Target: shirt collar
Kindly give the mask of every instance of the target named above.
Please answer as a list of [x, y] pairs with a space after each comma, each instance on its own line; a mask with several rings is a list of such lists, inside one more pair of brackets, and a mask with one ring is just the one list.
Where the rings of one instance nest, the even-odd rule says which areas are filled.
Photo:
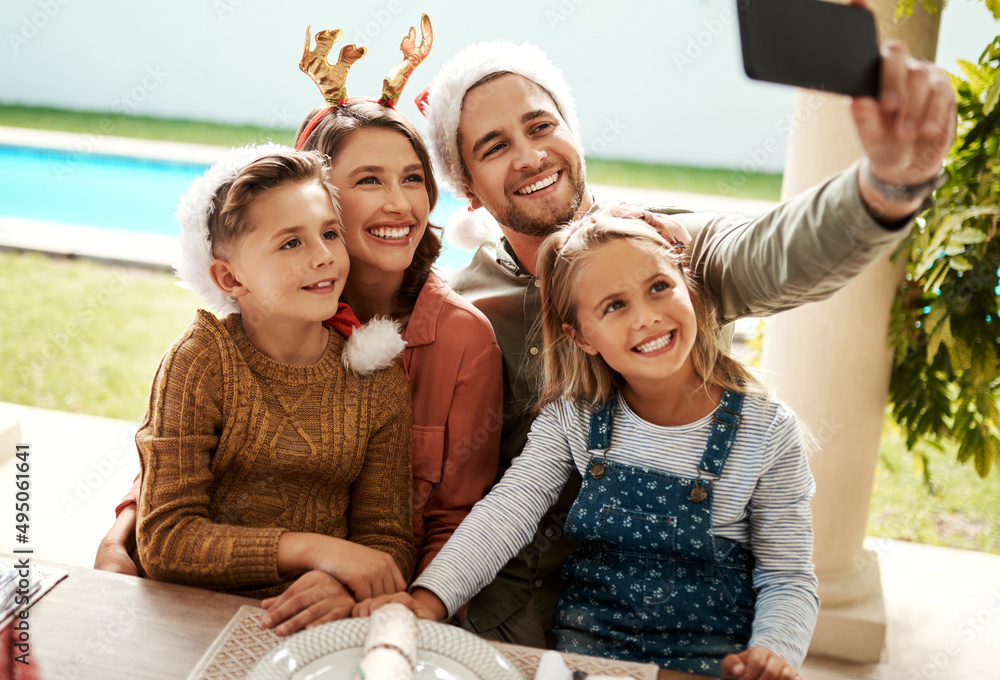
[[405, 329], [403, 335], [407, 348], [434, 343], [436, 337], [437, 321], [448, 293], [444, 283], [437, 274], [431, 271], [416, 300]]
[[[514, 275], [520, 277], [533, 277], [526, 270], [518, 258], [506, 237], [499, 237], [496, 253], [496, 260], [498, 264]], [[591, 215], [601, 207], [596, 196], [591, 192], [592, 205], [586, 214]]]

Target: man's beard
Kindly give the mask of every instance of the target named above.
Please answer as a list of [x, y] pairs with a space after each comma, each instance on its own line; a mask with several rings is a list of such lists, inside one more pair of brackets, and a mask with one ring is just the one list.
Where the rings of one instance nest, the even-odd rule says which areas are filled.
[[582, 173], [575, 173], [568, 168], [564, 168], [562, 178], [569, 182], [571, 191], [569, 200], [563, 208], [553, 208], [548, 215], [536, 216], [530, 216], [519, 210], [512, 198], [507, 198], [504, 204], [498, 207], [493, 216], [502, 225], [517, 233], [532, 237], [545, 238], [575, 218], [587, 190], [585, 178]]

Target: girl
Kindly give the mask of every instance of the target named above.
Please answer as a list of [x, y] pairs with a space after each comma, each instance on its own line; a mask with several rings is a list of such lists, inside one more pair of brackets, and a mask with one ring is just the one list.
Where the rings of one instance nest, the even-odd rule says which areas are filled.
[[414, 552], [410, 520], [410, 410], [406, 379], [392, 360], [402, 344], [391, 323], [382, 322], [386, 336], [359, 338], [349, 314], [337, 312], [349, 265], [331, 185], [321, 156], [272, 146], [238, 150], [193, 183], [178, 207], [183, 253], [178, 272], [183, 284], [202, 294], [208, 304], [229, 315], [219, 319], [204, 310], [163, 358], [153, 383], [147, 415], [135, 438], [141, 461], [137, 540], [140, 573], [156, 579], [256, 596], [280, 594], [299, 573], [317, 570], [331, 574], [357, 597], [400, 590], [412, 571]]
[[[809, 505], [814, 488], [795, 416], [781, 403], [766, 396], [745, 368], [718, 350], [713, 319], [683, 268], [680, 256], [652, 229], [640, 221], [600, 215], [580, 221], [545, 240], [539, 257], [546, 347], [544, 391], [526, 449], [490, 494], [476, 507], [436, 559], [413, 584], [412, 597], [397, 595], [423, 616], [441, 618], [481, 589], [527, 541], [575, 466], [585, 480], [564, 529], [583, 543], [563, 569], [568, 587], [560, 599], [553, 625], [560, 650], [653, 663], [677, 670], [734, 677], [792, 678], [804, 657], [818, 610]], [[379, 601], [354, 608], [361, 615]]]

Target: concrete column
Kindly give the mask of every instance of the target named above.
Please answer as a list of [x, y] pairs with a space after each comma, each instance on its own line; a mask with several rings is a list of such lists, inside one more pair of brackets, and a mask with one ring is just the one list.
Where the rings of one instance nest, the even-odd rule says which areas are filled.
[[[773, 382], [778, 396], [790, 404], [818, 441], [819, 449], [811, 463], [818, 490], [812, 506], [815, 535], [814, 559], [820, 583], [821, 610], [810, 653], [859, 662], [876, 662], [881, 658], [886, 625], [877, 554], [862, 548], [891, 368], [887, 336], [892, 301], [906, 263], [892, 264], [886, 257], [829, 300], [781, 314], [770, 321], [765, 332], [762, 365]], [[862, 154], [845, 97], [798, 90], [794, 104], [794, 124], [789, 141], [782, 193], [783, 200], [847, 167]], [[894, 38], [905, 41], [913, 55], [933, 61], [936, 48], [939, 22], [918, 5], [911, 19], [893, 23], [896, 0], [871, 0], [868, 5], [877, 15], [880, 41]]]

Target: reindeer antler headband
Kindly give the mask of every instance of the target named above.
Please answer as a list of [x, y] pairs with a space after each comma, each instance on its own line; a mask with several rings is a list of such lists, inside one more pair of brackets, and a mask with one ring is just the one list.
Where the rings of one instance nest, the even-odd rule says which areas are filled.
[[[343, 47], [336, 64], [330, 64], [328, 58], [333, 46], [342, 37], [342, 29], [322, 30], [316, 34], [316, 48], [311, 50], [311, 24], [307, 29], [303, 54], [299, 66], [316, 84], [329, 106], [315, 115], [308, 123], [298, 141], [296, 148], [301, 149], [311, 132], [325, 116], [337, 107], [347, 104], [346, 78], [350, 67], [366, 53], [366, 48], [350, 44]], [[428, 55], [433, 42], [432, 28], [428, 15], [423, 13], [420, 21], [421, 43], [417, 45], [415, 28], [411, 26], [399, 47], [405, 58], [388, 73], [383, 82], [382, 94], [377, 103], [394, 109], [405, 84], [415, 69]]]

